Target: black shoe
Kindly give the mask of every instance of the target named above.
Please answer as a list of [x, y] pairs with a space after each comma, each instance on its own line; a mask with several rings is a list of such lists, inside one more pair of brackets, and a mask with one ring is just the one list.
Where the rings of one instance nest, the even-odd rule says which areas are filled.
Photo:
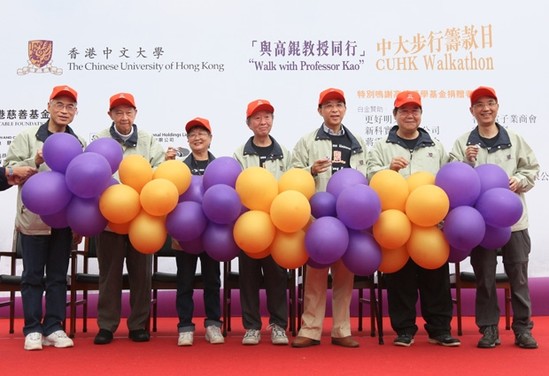
[[111, 343], [113, 339], [113, 333], [110, 331], [104, 329], [100, 329], [98, 333], [95, 337], [94, 340], [94, 344], [100, 345], [107, 344]]
[[499, 334], [498, 329], [496, 326], [488, 326], [483, 329], [482, 334], [483, 332], [483, 336], [479, 341], [477, 345], [478, 348], [493, 348], [497, 345], [500, 345], [501, 343], [499, 338]]
[[407, 347], [411, 346], [414, 342], [414, 340], [413, 336], [406, 334], [398, 334], [397, 338], [393, 341], [393, 344], [397, 346], [402, 346]]
[[529, 349], [537, 349], [538, 345], [536, 341], [533, 337], [530, 332], [523, 332], [525, 333], [520, 333], [516, 334], [515, 339], [515, 345], [519, 346], [520, 348]]
[[444, 334], [437, 336], [433, 337], [429, 337], [429, 338], [428, 342], [431, 343], [440, 345], [448, 347], [453, 347], [462, 345], [461, 344], [460, 339], [454, 338], [449, 334]]
[[129, 337], [132, 341], [137, 342], [146, 342], [150, 340], [150, 336], [149, 332], [144, 329], [138, 329], [136, 330], [130, 330], [129, 333]]

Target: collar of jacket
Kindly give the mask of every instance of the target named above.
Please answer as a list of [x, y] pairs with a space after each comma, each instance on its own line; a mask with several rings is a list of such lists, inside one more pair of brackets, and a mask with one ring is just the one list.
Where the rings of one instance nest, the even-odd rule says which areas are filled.
[[[341, 127], [344, 129], [344, 133], [351, 141], [351, 154], [355, 154], [359, 153], [363, 151], [362, 147], [354, 135], [342, 124], [341, 123]], [[331, 140], [331, 136], [324, 131], [323, 125], [321, 125], [317, 132], [315, 137], [315, 141], [318, 140]]]
[[121, 144], [127, 147], [136, 147], [138, 142], [138, 132], [136, 124], [132, 124], [133, 131], [132, 135], [126, 140], [124, 141], [116, 131], [114, 122], [113, 122], [109, 130], [111, 137]]
[[496, 125], [498, 129], [498, 136], [495, 144], [490, 147], [485, 144], [480, 135], [478, 130], [478, 126], [473, 129], [469, 135], [467, 142], [467, 145], [479, 145], [483, 148], [487, 149], [488, 153], [494, 152], [498, 150], [510, 148], [512, 145], [510, 140], [509, 135], [505, 128], [500, 125], [496, 122]]
[[[283, 153], [282, 149], [278, 143], [273, 137], [269, 135], [270, 140], [273, 144], [273, 148], [271, 153], [267, 158], [268, 160], [272, 160], [283, 159]], [[253, 146], [253, 136], [248, 139], [244, 146], [243, 155], [257, 155], [257, 153]]]
[[[190, 171], [191, 169], [191, 174], [194, 175], [203, 175], [198, 173], [199, 171], [197, 167], [197, 162], [192, 152], [182, 161], [189, 167]], [[212, 153], [208, 151], [208, 164], [212, 162], [215, 158], [215, 157]]]
[[[418, 128], [419, 135], [417, 143], [415, 149], [426, 147], [430, 147], [434, 146], [434, 143], [428, 132], [422, 128]], [[386, 142], [389, 143], [397, 144], [402, 147], [407, 149], [408, 148], [401, 138], [397, 136], [398, 126], [397, 124], [391, 128]]]
[[[36, 133], [36, 139], [42, 142], [45, 142], [47, 138], [51, 135], [48, 130], [49, 123], [49, 119], [47, 122], [41, 125], [38, 129]], [[77, 136], [74, 132], [71, 127], [67, 125], [66, 128], [65, 133], [68, 133], [72, 135], [78, 139], [79, 143], [80, 141]]]

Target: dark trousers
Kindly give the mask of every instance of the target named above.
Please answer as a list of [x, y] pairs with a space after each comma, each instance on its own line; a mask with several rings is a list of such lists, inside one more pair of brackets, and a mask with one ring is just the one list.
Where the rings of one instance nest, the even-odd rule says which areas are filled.
[[262, 323], [261, 319], [259, 295], [261, 282], [264, 278], [267, 301], [267, 308], [270, 315], [269, 323], [277, 325], [284, 329], [286, 328], [288, 319], [287, 294], [287, 283], [288, 277], [287, 270], [281, 267], [275, 262], [271, 256], [261, 259], [253, 259], [241, 251], [239, 258], [240, 299], [241, 303], [243, 325], [245, 329], [261, 329]]
[[[66, 316], [67, 282], [67, 276], [72, 240], [72, 232], [69, 227], [62, 229], [52, 229], [51, 235], [27, 235], [19, 233], [22, 249], [23, 268], [21, 289], [24, 317], [23, 333], [26, 335], [35, 332], [40, 332], [46, 336], [58, 330], [63, 330], [62, 324]], [[45, 291], [45, 315], [43, 315], [42, 297]]]
[[446, 334], [450, 334], [450, 325], [453, 309], [449, 281], [449, 267], [447, 263], [438, 269], [432, 270], [421, 268], [411, 258], [402, 269], [394, 273], [385, 274], [387, 289], [389, 314], [393, 330], [398, 334], [415, 335], [418, 329], [416, 322], [416, 304], [419, 296], [422, 315], [426, 323], [425, 328], [430, 337]]
[[203, 294], [206, 318], [204, 324], [205, 327], [213, 325], [221, 327], [220, 314], [221, 316], [220, 301], [220, 262], [213, 260], [205, 251], [198, 255], [192, 255], [182, 251], [176, 251], [177, 277], [177, 284], [176, 307], [179, 319], [178, 328], [180, 332], [194, 331], [195, 326], [192, 321], [194, 309], [193, 292], [193, 286], [198, 258], [200, 258], [201, 266], [201, 272], [204, 283], [204, 289]]

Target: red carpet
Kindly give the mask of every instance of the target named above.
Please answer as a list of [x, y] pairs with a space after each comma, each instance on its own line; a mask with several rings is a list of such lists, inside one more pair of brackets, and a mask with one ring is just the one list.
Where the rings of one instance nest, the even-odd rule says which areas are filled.
[[[270, 344], [269, 332], [263, 330], [262, 344], [255, 346], [242, 346], [240, 342], [243, 332], [239, 316], [232, 319], [233, 328], [223, 345], [211, 345], [204, 340], [204, 328], [197, 328], [194, 347], [177, 347], [176, 318], [163, 318], [159, 320], [159, 329], [148, 343], [134, 343], [127, 339], [127, 330], [123, 322], [111, 345], [98, 346], [93, 344], [93, 338], [97, 330], [94, 318], [89, 321], [90, 333], [77, 332], [74, 348], [66, 349], [46, 348], [42, 351], [28, 352], [23, 350], [22, 320], [16, 322], [17, 334], [8, 335], [8, 323], [6, 319], [0, 319], [0, 375], [101, 375], [105, 373], [112, 375], [246, 375], [250, 374], [267, 375], [291, 374], [314, 375], [365, 375], [373, 373], [383, 375], [504, 375], [521, 374], [530, 375], [549, 375], [549, 316], [534, 317], [535, 324], [534, 335], [540, 344], [540, 348], [536, 350], [522, 350], [513, 345], [513, 333], [502, 329], [500, 333], [502, 344], [495, 349], [476, 349], [476, 343], [479, 337], [472, 317], [464, 317], [464, 333], [461, 347], [450, 348], [429, 344], [424, 331], [420, 330], [412, 347], [407, 348], [392, 346], [393, 334], [385, 317], [385, 345], [379, 345], [377, 338], [370, 337], [368, 332], [354, 333], [361, 347], [353, 350], [330, 345], [329, 328], [332, 319], [327, 319], [321, 345], [304, 349], [295, 349], [288, 346], [274, 346]], [[194, 322], [202, 326], [202, 318]], [[355, 320], [352, 328], [358, 327]]]

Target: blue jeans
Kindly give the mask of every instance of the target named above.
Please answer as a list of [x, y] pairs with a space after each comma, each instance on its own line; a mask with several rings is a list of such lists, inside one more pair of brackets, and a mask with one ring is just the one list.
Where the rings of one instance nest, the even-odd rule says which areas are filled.
[[176, 251], [177, 275], [176, 309], [179, 317], [178, 330], [180, 332], [194, 331], [195, 326], [192, 321], [194, 309], [193, 292], [193, 287], [198, 257], [201, 261], [201, 272], [204, 282], [205, 289], [203, 293], [206, 317], [204, 325], [205, 327], [213, 325], [221, 327], [220, 290], [221, 283], [220, 278], [220, 263], [212, 259], [207, 253], [203, 252], [199, 255], [193, 255], [180, 251]]
[[[34, 332], [40, 332], [46, 336], [63, 328], [62, 324], [66, 316], [67, 275], [72, 241], [72, 232], [70, 228], [52, 229], [51, 235], [26, 235], [19, 232], [22, 250], [23, 268], [21, 289], [24, 317], [24, 324], [23, 331], [24, 335]], [[42, 302], [42, 297], [45, 291], [45, 314], [43, 317]]]

